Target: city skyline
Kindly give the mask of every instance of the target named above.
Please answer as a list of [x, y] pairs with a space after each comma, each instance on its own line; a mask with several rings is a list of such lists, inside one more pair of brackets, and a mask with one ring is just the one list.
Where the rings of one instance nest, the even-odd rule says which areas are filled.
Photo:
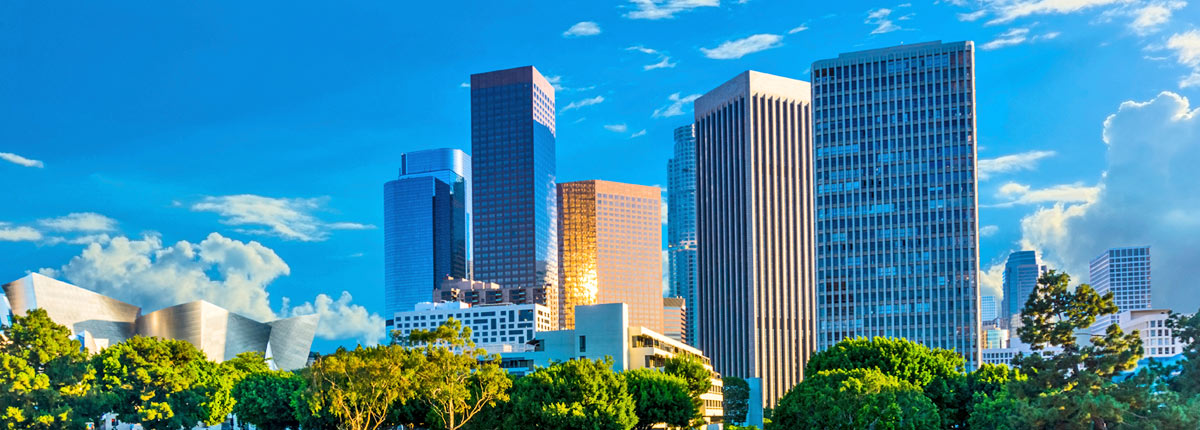
[[[1192, 73], [1187, 5], [1154, 25], [1136, 24], [1135, 9], [1116, 11], [1104, 6], [1016, 16], [988, 6], [893, 6], [884, 11], [822, 5], [802, 13], [760, 1], [715, 7], [642, 9], [636, 4], [556, 6], [504, 30], [434, 41], [421, 34], [446, 35], [418, 22], [396, 26], [398, 11], [345, 8], [335, 14], [364, 24], [319, 38], [303, 35], [308, 25], [285, 24], [269, 37], [245, 20], [226, 27], [190, 22], [186, 15], [211, 6], [150, 6], [162, 19], [94, 10], [52, 11], [8, 5], [29, 20], [9, 28], [4, 48], [22, 67], [0, 89], [12, 103], [4, 104], [2, 184], [16, 210], [0, 214], [0, 251], [11, 257], [0, 268], [16, 278], [28, 271], [53, 270], [72, 282], [121, 297], [145, 297], [156, 306], [187, 296], [235, 304], [244, 314], [264, 319], [311, 311], [341, 316], [345, 327], [322, 327], [318, 349], [381, 338], [384, 317], [381, 183], [394, 179], [400, 153], [443, 147], [470, 149], [469, 74], [533, 63], [559, 86], [558, 180], [601, 179], [662, 186], [674, 128], [690, 123], [691, 98], [748, 68], [808, 81], [811, 61], [844, 52], [932, 40], [972, 40], [988, 49], [977, 52], [981, 170], [989, 174], [980, 184], [980, 285], [995, 290], [1008, 252], [1031, 247], [1082, 283], [1089, 259], [1107, 248], [1147, 243], [1155, 248], [1155, 300], [1191, 312], [1197, 303], [1178, 285], [1195, 251], [1180, 245], [1196, 228], [1169, 215], [1196, 202], [1194, 193], [1178, 192], [1191, 176], [1171, 177], [1155, 172], [1185, 166], [1155, 162], [1167, 150], [1180, 164], [1195, 160], [1196, 146], [1169, 137], [1197, 128], [1183, 97], [1197, 95], [1196, 87], [1178, 85]], [[65, 25], [86, 29], [95, 23], [85, 15], [140, 32], [186, 22], [152, 43], [120, 33], [84, 38]], [[284, 12], [291, 22], [315, 22], [328, 11], [302, 7]], [[716, 26], [737, 17], [720, 32], [682, 37], [684, 28]], [[512, 15], [492, 6], [470, 11], [464, 19]], [[429, 40], [428, 47], [385, 50], [397, 40]], [[468, 56], [491, 37], [511, 47]], [[569, 30], [582, 21], [595, 22], [597, 34]], [[958, 15], [981, 12], [981, 21], [959, 20]], [[219, 48], [187, 51], [201, 40]], [[1159, 215], [1139, 222], [1129, 211]], [[251, 16], [251, 5], [228, 16]], [[312, 49], [278, 49], [295, 43]], [[78, 70], [96, 71], [80, 80]]]

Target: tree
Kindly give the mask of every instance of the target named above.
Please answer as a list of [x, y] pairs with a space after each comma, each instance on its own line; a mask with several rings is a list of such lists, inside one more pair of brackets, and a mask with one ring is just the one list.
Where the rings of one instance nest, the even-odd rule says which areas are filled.
[[653, 369], [642, 368], [629, 370], [622, 373], [627, 385], [628, 390], [635, 402], [635, 413], [638, 419], [635, 429], [648, 430], [659, 424], [664, 424], [669, 427], [684, 427], [689, 425], [694, 417], [692, 412], [693, 402], [686, 383], [682, 378]]
[[264, 430], [282, 430], [288, 428], [296, 429], [300, 424], [293, 400], [297, 394], [305, 389], [305, 382], [300, 376], [290, 372], [276, 371], [251, 373], [239, 381], [232, 390], [232, 396], [237, 400], [232, 411], [240, 420]]
[[749, 409], [749, 385], [746, 380], [733, 376], [725, 376], [722, 381], [723, 385], [723, 400], [724, 422], [731, 424], [743, 424], [746, 422]]
[[1200, 312], [1189, 316], [1172, 312], [1166, 324], [1172, 331], [1173, 336], [1184, 345], [1182, 352], [1184, 360], [1179, 367], [1179, 375], [1171, 381], [1171, 388], [1186, 396], [1191, 397], [1200, 394]]
[[96, 383], [91, 394], [99, 401], [92, 411], [102, 413], [106, 410], [116, 413], [121, 421], [141, 423], [147, 429], [177, 429], [181, 427], [192, 427], [200, 423], [214, 425], [223, 421], [232, 405], [227, 396], [220, 393], [227, 382], [220, 373], [220, 366], [207, 360], [204, 354], [188, 342], [135, 336], [121, 343], [108, 347], [93, 357], [92, 364], [96, 371]]
[[515, 382], [511, 394], [511, 409], [506, 428], [580, 430], [629, 430], [637, 423], [633, 398], [628, 392], [625, 380], [613, 372], [611, 358], [600, 360], [578, 359], [553, 364], [549, 367], [541, 368]]
[[772, 422], [768, 425], [768, 429], [797, 429], [806, 428], [843, 429], [939, 429], [940, 421], [937, 408], [918, 386], [875, 369], [854, 369], [848, 370], [834, 369], [812, 374], [784, 395], [774, 410]]
[[500, 368], [500, 356], [488, 355], [484, 349], [476, 348], [471, 339], [471, 328], [462, 326], [460, 321], [451, 318], [435, 330], [415, 330], [410, 333], [409, 345], [417, 347], [417, 351], [425, 356], [417, 376], [417, 391], [419, 398], [428, 403], [438, 423], [448, 430], [457, 430], [474, 417], [484, 408], [498, 401], [506, 401], [511, 383], [504, 370]]
[[307, 398], [312, 416], [326, 416], [338, 420], [338, 428], [342, 430], [374, 430], [384, 425], [394, 405], [408, 401], [416, 395], [416, 372], [420, 368], [422, 357], [399, 346], [390, 345], [365, 348], [360, 346], [353, 350], [340, 350], [333, 354], [319, 357], [304, 375], [307, 383]]
[[700, 398], [712, 388], [712, 372], [706, 368], [699, 358], [687, 355], [677, 355], [664, 361], [663, 372], [682, 378], [687, 384], [693, 405], [693, 426], [703, 425], [704, 401]]
[[0, 341], [0, 406], [0, 427], [29, 429], [82, 428], [84, 418], [76, 409], [80, 406], [94, 376], [87, 364], [87, 355], [78, 341], [71, 339], [70, 329], [53, 322], [43, 309], [34, 309], [22, 316], [14, 315], [10, 325], [3, 327], [3, 337], [7, 342]]

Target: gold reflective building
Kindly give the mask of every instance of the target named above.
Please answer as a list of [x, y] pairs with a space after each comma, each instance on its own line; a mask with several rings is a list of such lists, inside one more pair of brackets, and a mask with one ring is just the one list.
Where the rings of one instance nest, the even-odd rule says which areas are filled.
[[655, 187], [596, 180], [558, 183], [560, 291], [559, 325], [561, 329], [574, 329], [574, 306], [607, 303], [625, 303], [630, 306], [630, 326], [641, 326], [661, 333], [663, 329], [661, 213], [661, 190]]

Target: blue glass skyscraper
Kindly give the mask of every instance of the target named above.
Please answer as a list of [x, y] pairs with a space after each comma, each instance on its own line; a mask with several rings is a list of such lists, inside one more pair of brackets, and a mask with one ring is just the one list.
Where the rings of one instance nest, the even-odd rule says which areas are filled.
[[1028, 298], [1035, 289], [1039, 278], [1045, 269], [1039, 263], [1035, 251], [1031, 250], [1012, 252], [1006, 262], [1003, 274], [1003, 298], [1000, 313], [1002, 327], [1011, 327], [1014, 317], [1020, 315]]
[[850, 336], [899, 336], [930, 346], [958, 351], [972, 369], [981, 361], [978, 266], [975, 93], [973, 42], [932, 42], [841, 54], [836, 58], [817, 61], [812, 65], [815, 130], [819, 334], [818, 345], [822, 350]]
[[696, 345], [697, 326], [696, 321], [696, 264], [697, 260], [696, 225], [696, 142], [693, 124], [674, 129], [674, 155], [668, 162], [668, 224], [669, 296], [684, 298], [684, 341], [691, 345]]
[[555, 125], [555, 103], [553, 86], [533, 67], [528, 66], [471, 75], [471, 130], [475, 202], [475, 279], [518, 288], [546, 288], [547, 307], [557, 311], [558, 266]]
[[457, 149], [436, 149], [401, 154], [400, 178], [384, 184], [384, 216], [385, 308], [389, 331], [396, 312], [413, 310], [415, 303], [431, 301], [432, 292], [445, 277], [470, 278], [472, 270], [472, 249], [471, 220], [472, 214], [471, 175], [471, 157]]

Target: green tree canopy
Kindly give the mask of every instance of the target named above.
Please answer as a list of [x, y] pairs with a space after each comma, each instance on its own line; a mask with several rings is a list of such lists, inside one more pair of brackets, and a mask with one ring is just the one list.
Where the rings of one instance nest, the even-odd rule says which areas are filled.
[[515, 382], [511, 394], [508, 428], [576, 430], [629, 430], [637, 423], [634, 400], [628, 391], [625, 379], [613, 372], [611, 359], [597, 360], [575, 359], [539, 369]]
[[452, 318], [434, 330], [415, 330], [410, 333], [409, 345], [417, 347], [417, 351], [425, 356], [420, 369], [416, 376], [418, 397], [429, 404], [432, 413], [443, 428], [450, 430], [458, 430], [486, 407], [508, 399], [508, 391], [512, 383], [500, 365], [500, 356], [489, 355], [471, 341], [471, 329], [462, 325], [460, 321]]
[[638, 419], [635, 429], [650, 430], [661, 423], [669, 427], [687, 427], [695, 417], [691, 411], [694, 404], [686, 383], [682, 378], [653, 369], [642, 368], [626, 371], [622, 373], [627, 385], [628, 390], [635, 402], [635, 413]]
[[743, 424], [746, 422], [749, 410], [749, 392], [750, 388], [748, 382], [744, 379], [733, 376], [724, 376], [722, 380], [723, 386], [723, 401], [724, 421], [728, 424]]
[[239, 381], [232, 390], [232, 396], [237, 400], [232, 410], [239, 420], [251, 424], [263, 430], [283, 430], [288, 428], [295, 429], [300, 425], [294, 400], [299, 392], [305, 390], [305, 381], [295, 373], [278, 371], [267, 371], [250, 373]]
[[365, 347], [360, 346], [353, 350], [340, 350], [333, 354], [320, 357], [304, 373], [307, 384], [306, 394], [312, 416], [324, 416], [336, 419], [340, 430], [374, 430], [385, 424], [394, 406], [414, 398], [417, 389], [416, 374], [423, 360], [421, 355], [397, 345]]
[[227, 385], [220, 373], [220, 366], [207, 360], [204, 354], [188, 342], [180, 340], [166, 340], [137, 336], [109, 347], [93, 357], [92, 364], [96, 372], [95, 396], [102, 400], [95, 410], [108, 410], [116, 413], [121, 421], [141, 423], [147, 429], [175, 429], [194, 426], [198, 423], [213, 425], [220, 423], [230, 412], [232, 402], [219, 391]]
[[805, 375], [814, 375], [822, 371], [833, 370], [873, 369], [923, 388], [938, 378], [957, 378], [963, 374], [965, 367], [965, 361], [961, 355], [950, 350], [928, 347], [919, 343], [899, 338], [876, 337], [869, 339], [860, 337], [853, 339], [846, 339], [814, 355], [808, 362], [805, 368]]
[[811, 374], [801, 383], [789, 390], [779, 402], [772, 415], [772, 422], [766, 427], [770, 430], [799, 429], [938, 429], [941, 421], [937, 408], [923, 393], [920, 387], [898, 377], [885, 374], [875, 369], [854, 369], [848, 370], [834, 369]]
[[80, 406], [94, 376], [87, 364], [87, 356], [79, 342], [72, 339], [69, 328], [54, 323], [43, 309], [34, 309], [22, 316], [14, 315], [10, 325], [3, 327], [3, 336], [8, 342], [0, 341], [0, 406], [0, 427], [14, 429], [39, 429], [80, 428], [84, 421], [76, 409]]

